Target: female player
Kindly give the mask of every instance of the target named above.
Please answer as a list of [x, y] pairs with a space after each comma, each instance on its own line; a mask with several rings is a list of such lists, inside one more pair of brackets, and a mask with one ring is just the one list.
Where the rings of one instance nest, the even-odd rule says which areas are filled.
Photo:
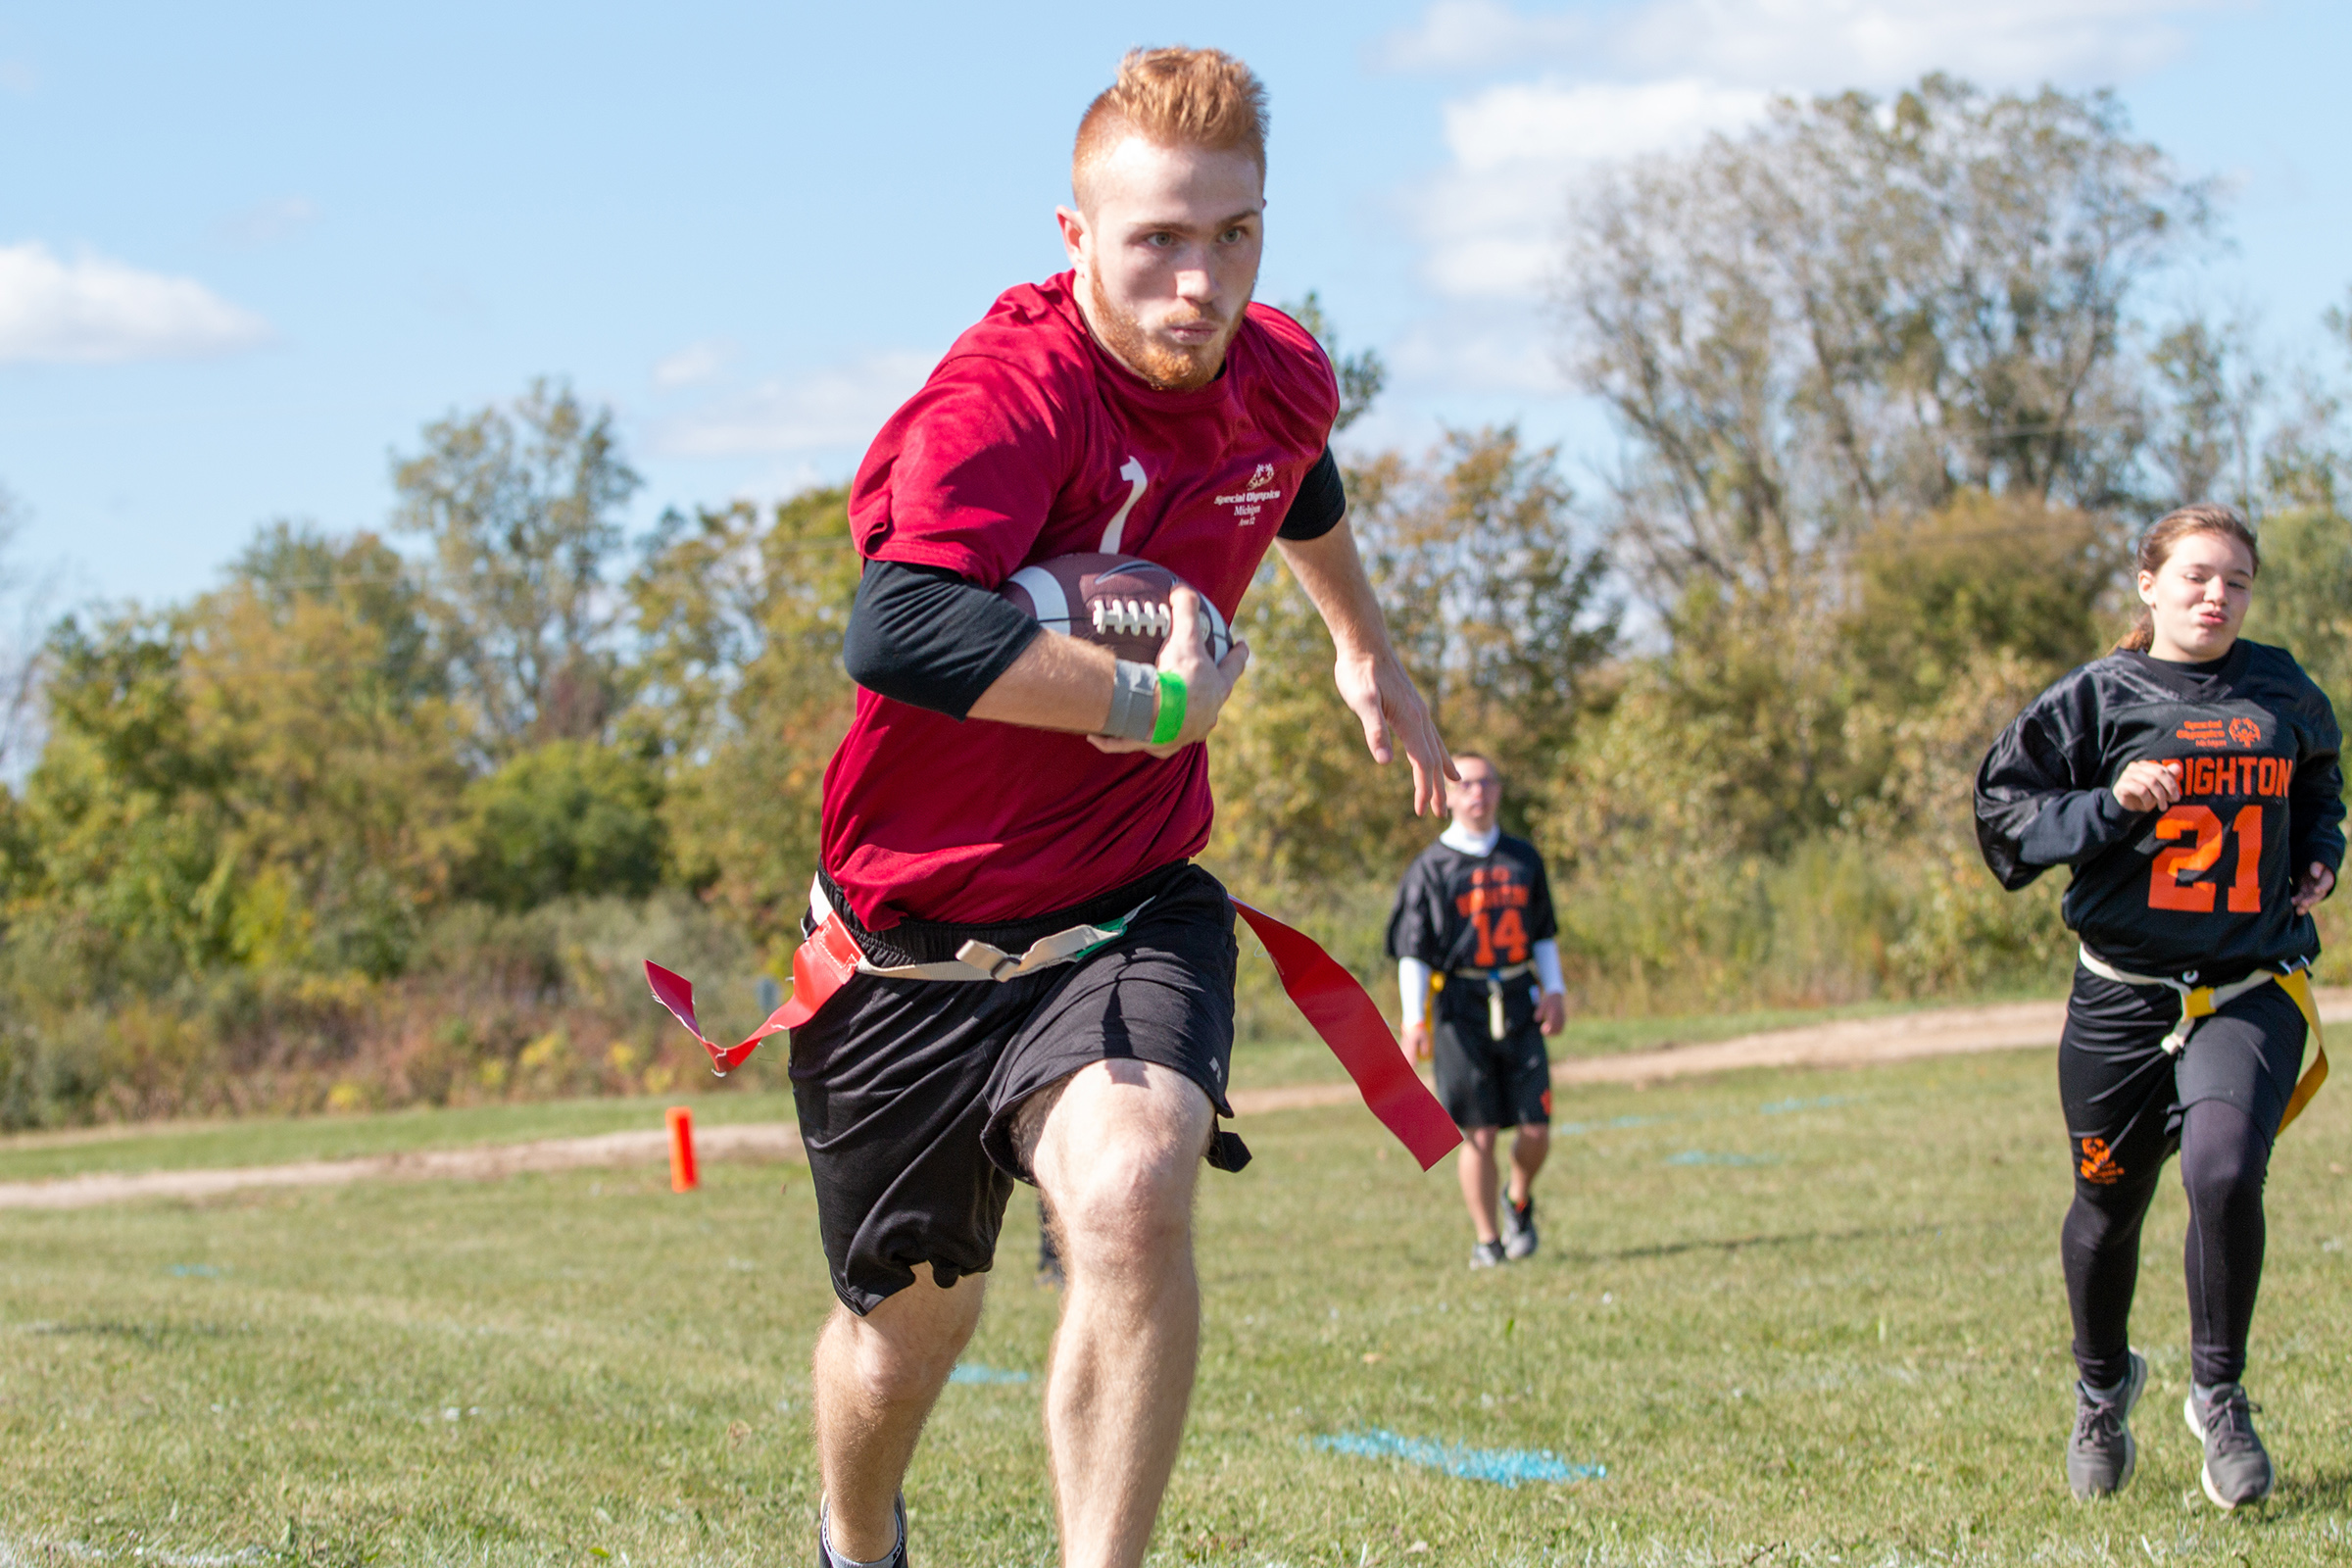
[[2328, 700], [2285, 651], [2238, 639], [2259, 563], [2255, 537], [2232, 509], [2196, 504], [2160, 519], [2137, 550], [2140, 621], [2112, 653], [2071, 672], [2034, 700], [1992, 745], [1976, 777], [1977, 833], [1987, 864], [2013, 892], [2057, 863], [2075, 868], [2062, 912], [2082, 943], [2059, 1052], [2060, 1090], [2072, 1144], [2075, 1197], [2061, 1233], [2080, 1383], [2065, 1470], [2076, 1496], [2101, 1496], [2128, 1483], [2136, 1462], [2128, 1417], [2147, 1379], [2146, 1361], [2127, 1344], [2142, 1223], [2164, 1160], [2178, 1150], [2190, 1210], [2184, 1254], [2193, 1374], [2185, 1419], [2203, 1446], [2202, 1487], [2224, 1510], [2268, 1496], [2274, 1477], [2241, 1382], [2264, 1250], [2263, 1186], [2273, 1139], [2324, 1074], [2299, 1075], [2308, 1032], [2318, 1045], [2306, 970], [2320, 949], [2312, 908], [2331, 892], [2344, 851], [2340, 731]]

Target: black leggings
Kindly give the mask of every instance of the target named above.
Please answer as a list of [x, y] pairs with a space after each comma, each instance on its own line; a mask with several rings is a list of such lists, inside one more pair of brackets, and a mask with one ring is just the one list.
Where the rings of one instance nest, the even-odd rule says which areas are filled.
[[[2225, 1101], [2204, 1101], [2186, 1107], [2180, 1146], [2181, 1176], [2190, 1208], [2183, 1258], [2191, 1328], [2192, 1376], [2201, 1385], [2240, 1381], [2264, 1257], [2266, 1235], [2262, 1198], [2271, 1144], [2250, 1116]], [[2161, 1172], [2153, 1168], [2109, 1186], [2091, 1186], [2080, 1180], [2062, 1231], [2062, 1253], [2074, 1327], [2074, 1353], [2083, 1381], [2095, 1388], [2113, 1387], [2128, 1375], [2128, 1326], [2139, 1266], [2142, 1223]]]
[[2265, 1250], [2263, 1195], [2272, 1142], [2304, 1050], [2305, 1024], [2292, 1000], [2275, 985], [2257, 988], [2199, 1024], [2179, 1059], [2163, 1054], [2159, 1043], [2179, 1015], [2178, 996], [2163, 988], [2123, 987], [2079, 970], [2058, 1064], [2075, 1166], [2075, 1197], [2062, 1230], [2062, 1258], [2074, 1327], [2073, 1349], [2082, 1378], [2092, 1387], [2111, 1387], [2128, 1376], [2129, 1320], [2139, 1266], [2141, 1228], [2167, 1157], [2177, 1147], [2189, 1212], [2184, 1251], [2193, 1378], [2201, 1385], [2241, 1381]]

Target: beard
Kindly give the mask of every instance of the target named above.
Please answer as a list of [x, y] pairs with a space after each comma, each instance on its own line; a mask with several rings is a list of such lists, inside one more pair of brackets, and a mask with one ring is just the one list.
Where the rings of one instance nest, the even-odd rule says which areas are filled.
[[[1162, 391], [1191, 391], [1206, 385], [1221, 371], [1229, 345], [1244, 318], [1247, 301], [1225, 321], [1210, 341], [1189, 349], [1153, 339], [1136, 317], [1123, 312], [1108, 299], [1097, 274], [1087, 279], [1094, 326], [1103, 345], [1154, 389]], [[1218, 319], [1210, 314], [1191, 308], [1169, 318], [1167, 325], [1187, 325]]]

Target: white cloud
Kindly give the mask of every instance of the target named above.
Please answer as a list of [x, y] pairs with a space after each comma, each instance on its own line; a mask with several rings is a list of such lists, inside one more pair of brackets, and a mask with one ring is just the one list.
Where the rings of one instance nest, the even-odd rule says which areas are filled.
[[2088, 84], [2110, 82], [2159, 67], [2187, 47], [2188, 34], [2166, 19], [2221, 9], [2229, 0], [1650, 0], [1625, 14], [1609, 50], [1619, 70], [1696, 72], [1724, 81], [1811, 91], [1889, 89], [1931, 71], [1942, 71], [1994, 86], [2034, 86], [2050, 79]]
[[710, 338], [698, 341], [658, 361], [652, 370], [653, 385], [660, 390], [671, 390], [706, 383], [715, 378], [739, 353], [739, 345], [726, 338]]
[[1613, 6], [1523, 11], [1496, 0], [1434, 0], [1417, 24], [1384, 38], [1372, 48], [1372, 63], [1389, 69], [1449, 73], [1565, 66], [1591, 75], [1697, 74], [1739, 85], [1810, 91], [1891, 85], [1941, 69], [1999, 85], [2032, 85], [2046, 78], [2102, 81], [2138, 74], [2179, 56], [2189, 35], [2168, 19], [2242, 6], [2244, 0], [1642, 0]]
[[1576, 174], [1597, 163], [1691, 145], [1711, 131], [1734, 131], [1761, 117], [1772, 96], [1759, 89], [1719, 86], [1695, 77], [1634, 84], [1543, 81], [1493, 86], [1446, 107], [1444, 127], [1452, 167], [1425, 187], [1413, 207], [1425, 246], [1424, 273], [1437, 291], [1453, 298], [1530, 298], [1539, 294], [1556, 252], [1565, 192]]
[[1538, 82], [1500, 85], [1445, 107], [1446, 140], [1459, 170], [1481, 173], [1518, 163], [1572, 164], [1624, 157], [1689, 145], [1710, 131], [1736, 129], [1761, 117], [1772, 95], [1759, 89], [1719, 86], [1695, 76], [1633, 84]]
[[1495, 0], [1436, 0], [1415, 26], [1393, 33], [1373, 46], [1370, 59], [1376, 67], [1396, 71], [1450, 71], [1479, 68], [1555, 56], [1590, 39], [1594, 29], [1588, 19], [1564, 15], [1527, 15]]
[[655, 431], [655, 448], [664, 456], [697, 458], [784, 453], [865, 445], [899, 404], [918, 388], [935, 364], [934, 356], [885, 351], [845, 366], [831, 367], [799, 381], [769, 380], [742, 394], [659, 423]]
[[0, 247], [0, 363], [116, 363], [153, 359], [217, 357], [256, 346], [270, 339], [271, 329], [260, 317], [222, 300], [193, 279], [145, 271], [91, 253], [64, 262], [39, 241]]
[[1519, 11], [1496, 0], [1435, 0], [1414, 27], [1394, 35], [1375, 51], [1375, 60], [1400, 68], [1480, 71], [1506, 76], [1454, 98], [1442, 112], [1449, 167], [1407, 195], [1428, 283], [1446, 298], [1534, 301], [1557, 253], [1566, 195], [1577, 175], [1596, 164], [1692, 145], [1710, 131], [1735, 132], [1760, 119], [1775, 93], [1894, 89], [1930, 71], [1944, 70], [1995, 88], [2032, 87], [2044, 81], [2110, 82], [2159, 66], [2188, 47], [2182, 18], [2243, 4], [2243, 0], [1639, 0], [1605, 9]]
[[221, 220], [216, 230], [220, 237], [238, 246], [257, 247], [278, 243], [293, 237], [314, 224], [320, 215], [317, 206], [305, 198], [289, 197], [258, 203]]

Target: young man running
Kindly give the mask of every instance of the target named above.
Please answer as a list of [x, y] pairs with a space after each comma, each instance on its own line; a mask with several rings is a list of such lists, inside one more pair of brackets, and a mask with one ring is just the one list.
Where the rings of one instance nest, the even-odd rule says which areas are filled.
[[[1398, 963], [1404, 1049], [1418, 1061], [1435, 1057], [1438, 1096], [1465, 1136], [1456, 1170], [1477, 1236], [1470, 1266], [1478, 1269], [1531, 1256], [1538, 1246], [1532, 1187], [1547, 1153], [1550, 1113], [1549, 1062], [1542, 1036], [1559, 1032], [1565, 1020], [1564, 985], [1556, 945], [1556, 924], [1543, 860], [1532, 843], [1502, 834], [1495, 823], [1503, 785], [1492, 761], [1474, 753], [1455, 756], [1458, 778], [1446, 785], [1452, 824], [1407, 868], [1388, 929], [1388, 952]], [[1495, 1146], [1505, 1121], [1515, 1125], [1509, 1185], [1498, 1213]]]
[[[859, 968], [792, 1038], [792, 1076], [839, 1308], [821, 1333], [813, 1360], [823, 1565], [906, 1562], [902, 1482], [928, 1411], [974, 1327], [1013, 1180], [1034, 1178], [1054, 1220], [1068, 1283], [1044, 1403], [1064, 1563], [1091, 1567], [1141, 1562], [1176, 1453], [1197, 1357], [1199, 1301], [1189, 1227], [1198, 1166], [1247, 1157], [1219, 1131], [1233, 1027], [1234, 911], [1221, 886], [1192, 863], [1212, 818], [1204, 740], [1248, 660], [1244, 646], [1212, 662], [1200, 635], [1170, 637], [1155, 670], [1040, 628], [991, 591], [1024, 564], [1079, 551], [1138, 554], [1171, 569], [1231, 618], [1268, 547], [1279, 548], [1335, 636], [1338, 684], [1382, 763], [1396, 743], [1412, 762], [1414, 808], [1435, 809], [1449, 761], [1396, 655], [1352, 541], [1327, 437], [1339, 403], [1332, 368], [1308, 332], [1250, 301], [1263, 238], [1263, 88], [1242, 63], [1212, 50], [1132, 53], [1081, 122], [1073, 158], [1074, 206], [1057, 213], [1072, 271], [1004, 293], [878, 436], [855, 479], [850, 513], [866, 566], [848, 630], [845, 662], [863, 690], [826, 780], [814, 940], [855, 938]], [[1195, 626], [1197, 600], [1178, 589], [1174, 624]]]

